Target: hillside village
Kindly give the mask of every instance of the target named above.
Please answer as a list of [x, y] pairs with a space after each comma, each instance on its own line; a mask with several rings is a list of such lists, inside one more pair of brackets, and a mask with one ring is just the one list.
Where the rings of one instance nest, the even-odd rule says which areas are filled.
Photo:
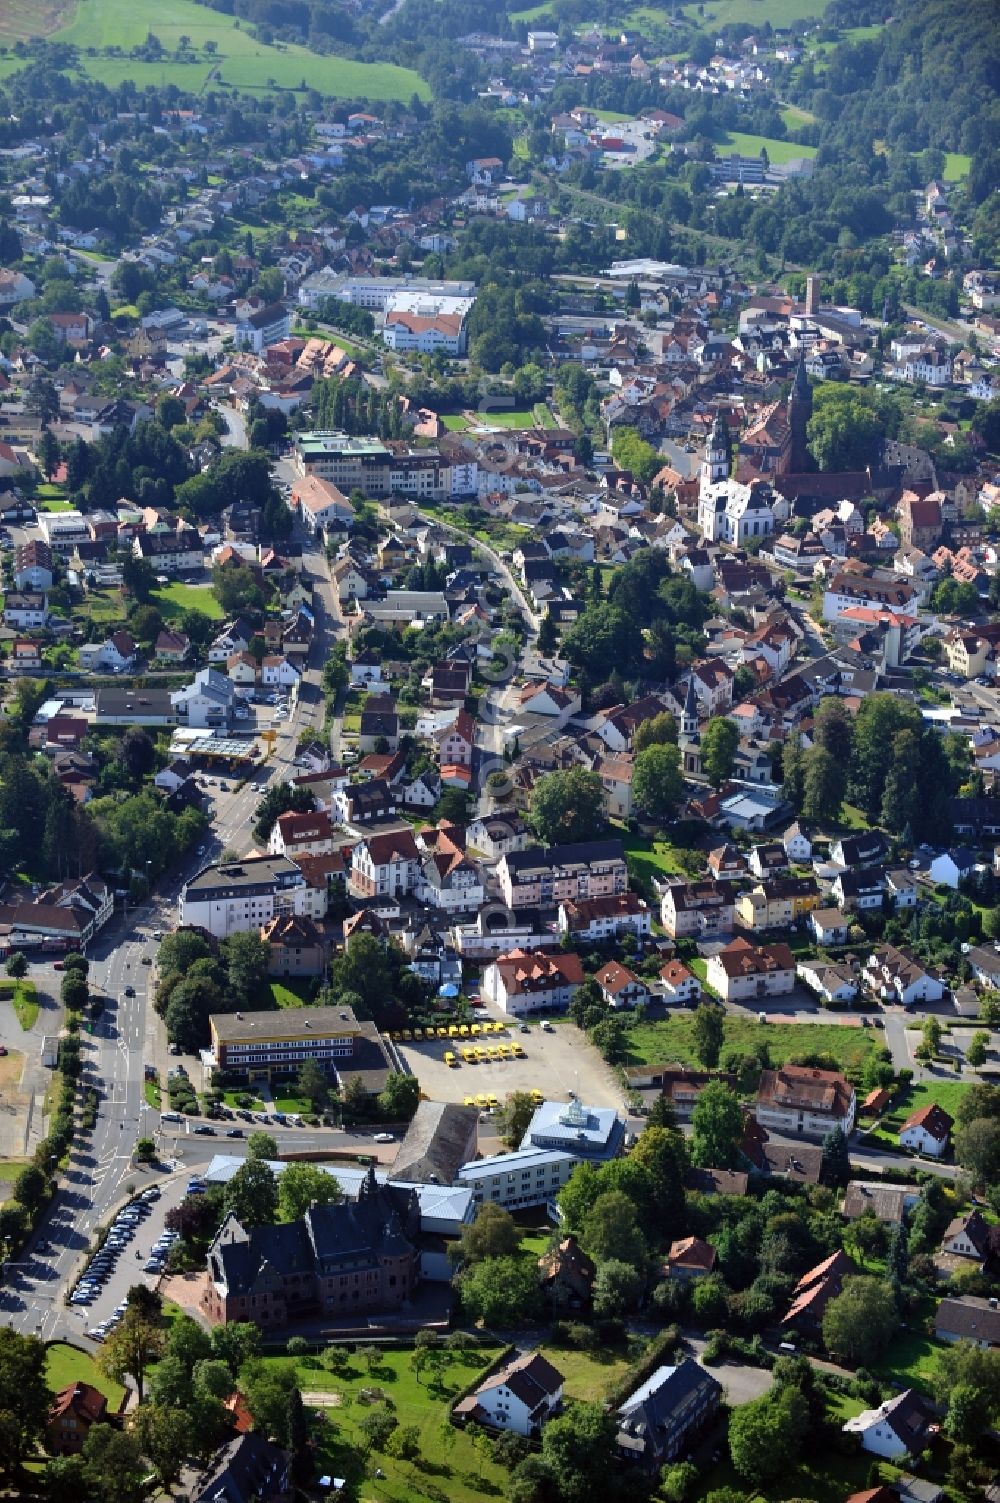
[[[441, 1498], [582, 1503], [598, 1489], [670, 1503], [926, 1503], [994, 1497], [1000, 1408], [1000, 684], [1000, 279], [977, 162], [960, 174], [936, 147], [892, 156], [893, 208], [874, 251], [860, 229], [807, 256], [799, 219], [829, 148], [814, 114], [787, 103], [824, 64], [837, 79], [871, 41], [809, 23], [733, 29], [689, 47], [688, 20], [572, 26], [545, 10], [452, 39], [470, 98], [431, 104], [95, 85], [80, 67], [65, 104], [35, 105], [15, 72], [0, 115], [0, 907], [1, 1387], [19, 1424], [0, 1452], [13, 1486], [61, 1499]], [[32, 44], [40, 101], [61, 75], [56, 42]], [[629, 184], [656, 171], [673, 200], [633, 204]], [[767, 236], [791, 203], [791, 240]]]

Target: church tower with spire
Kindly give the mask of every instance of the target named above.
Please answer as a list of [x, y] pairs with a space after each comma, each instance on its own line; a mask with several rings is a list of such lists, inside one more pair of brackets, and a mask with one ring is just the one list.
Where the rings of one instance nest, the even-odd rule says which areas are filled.
[[808, 469], [810, 460], [807, 438], [807, 425], [812, 413], [812, 391], [805, 368], [804, 356], [801, 353], [788, 403], [788, 419], [791, 435], [790, 469], [792, 473], [801, 474]]
[[730, 439], [728, 425], [721, 412], [717, 411], [707, 442], [701, 469], [700, 486], [701, 495], [705, 496], [711, 487], [728, 478], [731, 460]]
[[682, 771], [686, 774], [698, 776], [701, 772], [701, 759], [700, 736], [698, 728], [698, 702], [694, 684], [694, 677], [691, 673], [688, 682], [687, 693], [682, 713], [678, 745], [681, 755]]

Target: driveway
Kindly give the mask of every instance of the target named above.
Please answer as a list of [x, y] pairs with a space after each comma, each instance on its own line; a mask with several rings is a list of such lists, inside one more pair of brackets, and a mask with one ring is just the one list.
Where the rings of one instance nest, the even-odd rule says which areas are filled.
[[[732, 1407], [742, 1405], [760, 1397], [769, 1391], [774, 1381], [772, 1371], [727, 1359], [706, 1368], [723, 1386], [726, 1403]], [[700, 1363], [707, 1343], [704, 1337], [685, 1335], [684, 1344]]]

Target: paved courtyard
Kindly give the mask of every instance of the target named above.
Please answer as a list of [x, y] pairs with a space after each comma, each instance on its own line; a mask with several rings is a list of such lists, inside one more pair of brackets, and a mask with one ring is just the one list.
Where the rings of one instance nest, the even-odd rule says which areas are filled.
[[505, 1043], [516, 1040], [524, 1049], [526, 1058], [468, 1064], [462, 1062], [455, 1069], [444, 1064], [444, 1052], [455, 1052], [461, 1062], [459, 1047], [467, 1040], [439, 1040], [398, 1046], [426, 1096], [435, 1101], [461, 1103], [466, 1096], [495, 1095], [501, 1102], [511, 1091], [539, 1089], [549, 1099], [567, 1100], [573, 1092], [587, 1105], [624, 1108], [624, 1097], [614, 1074], [580, 1030], [572, 1023], [558, 1022], [550, 1034], [533, 1022], [527, 1035], [519, 1032], [515, 1023], [506, 1032], [478, 1042]]

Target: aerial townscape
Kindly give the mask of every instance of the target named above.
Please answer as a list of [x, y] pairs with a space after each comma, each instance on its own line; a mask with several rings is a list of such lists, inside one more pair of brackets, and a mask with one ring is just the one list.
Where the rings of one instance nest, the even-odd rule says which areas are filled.
[[1000, 1503], [1000, 11], [995, 0], [736, 0], [0, 0], [0, 1503]]

